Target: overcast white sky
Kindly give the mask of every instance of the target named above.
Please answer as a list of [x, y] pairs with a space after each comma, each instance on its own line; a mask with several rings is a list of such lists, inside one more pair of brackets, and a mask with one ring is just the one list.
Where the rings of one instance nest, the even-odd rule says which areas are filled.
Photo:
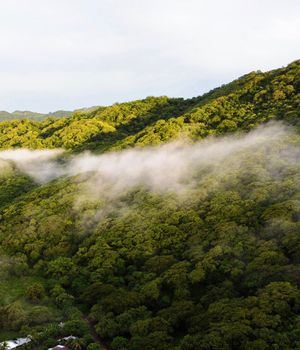
[[0, 0], [0, 110], [27, 109], [42, 112], [108, 104], [141, 98], [151, 95], [161, 95], [191, 97], [198, 95], [253, 70], [267, 70], [283, 66], [300, 57], [300, 0]]

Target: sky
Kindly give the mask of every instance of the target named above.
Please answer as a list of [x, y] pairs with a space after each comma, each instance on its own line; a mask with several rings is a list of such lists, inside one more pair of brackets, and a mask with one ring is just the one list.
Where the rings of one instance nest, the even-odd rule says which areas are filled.
[[62, 109], [66, 110], [133, 100], [151, 96], [191, 97], [199, 95], [253, 70], [268, 70], [284, 66], [300, 57], [300, 0], [294, 0], [18, 0], [0, 0], [0, 110], [30, 110], [40, 112], [48, 112]]

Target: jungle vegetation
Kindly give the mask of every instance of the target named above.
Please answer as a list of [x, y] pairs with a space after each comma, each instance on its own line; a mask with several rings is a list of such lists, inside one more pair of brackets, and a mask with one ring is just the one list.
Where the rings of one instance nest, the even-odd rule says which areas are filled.
[[[173, 193], [161, 193], [138, 186], [124, 191], [113, 204], [106, 198], [78, 201], [78, 194], [87, 179], [80, 177], [62, 177], [44, 184], [37, 183], [10, 161], [0, 175], [0, 341], [16, 336], [33, 336], [27, 349], [45, 349], [56, 344], [58, 339], [71, 334], [78, 338], [67, 343], [70, 349], [96, 349], [107, 348], [115, 350], [272, 350], [300, 348], [300, 180], [299, 157], [286, 162], [286, 146], [299, 150], [300, 140], [300, 61], [295, 61], [286, 67], [267, 72], [253, 72], [199, 97], [188, 99], [161, 97], [148, 97], [143, 100], [74, 112], [71, 116], [37, 121], [26, 119], [0, 122], [0, 150], [20, 148], [37, 149], [65, 148], [68, 155], [88, 150], [94, 153], [114, 152], [133, 147], [155, 146], [179, 138], [187, 139], [192, 143], [211, 136], [218, 137], [245, 134], [258, 126], [271, 121], [279, 121], [293, 130], [292, 136], [254, 149], [242, 155], [237, 166], [234, 157], [226, 158], [226, 172], [216, 173], [204, 170], [195, 176], [195, 184], [183, 198]], [[91, 329], [101, 338], [100, 345]]]

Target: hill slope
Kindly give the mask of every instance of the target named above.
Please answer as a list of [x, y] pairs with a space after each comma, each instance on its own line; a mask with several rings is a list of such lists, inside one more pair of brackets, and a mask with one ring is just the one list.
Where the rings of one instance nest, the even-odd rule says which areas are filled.
[[[36, 149], [67, 148], [66, 153], [32, 153], [0, 152], [0, 257], [1, 261], [0, 310], [0, 337], [4, 338], [13, 332], [17, 335], [32, 334], [34, 339], [30, 346], [34, 349], [43, 349], [56, 344], [58, 338], [72, 334], [80, 338], [68, 344], [71, 349], [96, 349], [86, 318], [102, 340], [111, 349], [145, 350], [268, 349], [298, 349], [300, 342], [300, 175], [299, 162], [300, 156], [299, 115], [300, 60], [284, 68], [265, 73], [254, 72], [200, 97], [186, 100], [162, 97], [98, 108], [87, 112], [77, 112], [70, 117], [57, 120], [6, 122], [0, 124], [0, 147], [5, 150], [17, 147]], [[182, 140], [165, 146], [149, 147], [179, 138]], [[93, 154], [79, 151], [93, 150]], [[271, 120], [271, 125], [260, 126]]]
[[20, 120], [21, 119], [31, 119], [36, 121], [40, 121], [50, 117], [56, 118], [65, 117], [71, 115], [71, 113], [73, 112], [60, 110], [60, 111], [53, 112], [45, 114], [41, 113], [34, 112], [28, 111], [15, 111], [10, 113], [6, 111], [0, 111], [0, 121]]
[[98, 151], [113, 149], [119, 149], [134, 145], [143, 146], [161, 143], [182, 135], [198, 139], [210, 135], [216, 135], [239, 130], [247, 130], [271, 119], [283, 120], [294, 125], [298, 125], [299, 105], [299, 76], [300, 64], [298, 60], [286, 67], [265, 73], [257, 72], [250, 73], [235, 81], [200, 97], [186, 100], [163, 97], [157, 98], [151, 97], [141, 101], [118, 104], [108, 107], [99, 107], [86, 112], [82, 111], [75, 112], [70, 118], [61, 118], [57, 120], [48, 119], [41, 122], [26, 120], [21, 121], [4, 122], [0, 124], [0, 148], [20, 147], [35, 148], [63, 148], [77, 150], [94, 149]]

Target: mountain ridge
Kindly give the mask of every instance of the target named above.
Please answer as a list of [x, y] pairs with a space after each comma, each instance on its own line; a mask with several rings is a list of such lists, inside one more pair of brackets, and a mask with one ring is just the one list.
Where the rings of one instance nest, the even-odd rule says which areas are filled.
[[[266, 72], [251, 72], [230, 83], [215, 89], [201, 96], [189, 99], [161, 97], [149, 97], [143, 100], [116, 104], [106, 107], [96, 107], [86, 110], [77, 110], [67, 118], [60, 118], [54, 121], [47, 119], [40, 122], [26, 120], [20, 121], [4, 122], [0, 123], [0, 148], [18, 147], [39, 148], [63, 148], [76, 150], [93, 149], [99, 152], [113, 148], [120, 149], [132, 146], [133, 144], [141, 146], [161, 143], [175, 138], [182, 134], [197, 139], [213, 134], [220, 134], [237, 130], [248, 130], [254, 126], [272, 119], [280, 119], [293, 124], [298, 123], [299, 95], [299, 59], [286, 67]], [[16, 133], [18, 128], [23, 130], [19, 132], [25, 134], [30, 132], [31, 138], [14, 137], [13, 128]]]
[[0, 341], [31, 335], [32, 340], [25, 349], [42, 350], [56, 346], [59, 339], [72, 335], [78, 338], [59, 341], [73, 350], [100, 350], [95, 338], [112, 350], [251, 350], [298, 349], [300, 342], [300, 113], [300, 60], [270, 72], [253, 72], [199, 97], [188, 99], [158, 97], [75, 112], [70, 117], [56, 119], [3, 121], [0, 126]]

